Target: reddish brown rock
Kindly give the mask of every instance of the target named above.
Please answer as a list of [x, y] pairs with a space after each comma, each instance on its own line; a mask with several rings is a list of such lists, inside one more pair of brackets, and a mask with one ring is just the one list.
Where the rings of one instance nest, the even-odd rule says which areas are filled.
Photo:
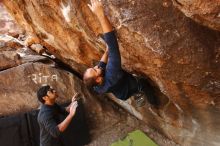
[[19, 27], [9, 14], [6, 10], [0, 0], [0, 34], [7, 34], [11, 36], [19, 36], [17, 35], [23, 32], [24, 31], [20, 28]]
[[46, 50], [42, 45], [38, 44], [33, 44], [29, 47], [31, 47], [31, 49], [35, 51], [39, 54], [43, 54], [45, 51]]
[[220, 31], [220, 1], [218, 0], [180, 0], [173, 0], [173, 2], [186, 16], [191, 18], [199, 23], [209, 27], [216, 30]]
[[17, 39], [7, 35], [2, 35], [0, 38], [0, 44], [1, 42], [0, 51], [0, 70], [4, 70], [23, 64], [29, 62], [35, 62], [39, 61], [44, 62], [51, 62], [51, 60], [50, 60], [45, 57], [37, 55], [38, 54], [27, 47], [24, 46], [22, 41], [20, 41]]
[[40, 42], [39, 38], [38, 38], [34, 36], [29, 36], [25, 39], [24, 44], [26, 46], [31, 46], [32, 44], [36, 44], [40, 43]]
[[[149, 0], [123, 1], [111, 0], [109, 1], [104, 1], [107, 14], [110, 18], [118, 33], [121, 55], [122, 53], [123, 66], [127, 71], [148, 77], [155, 86], [160, 98], [163, 99], [159, 109], [154, 109], [149, 106], [142, 109], [138, 109], [134, 108], [132, 101], [123, 102], [119, 101], [117, 102], [127, 109], [136, 116], [151, 126], [157, 128], [160, 132], [181, 145], [219, 145], [219, 139], [220, 128], [219, 124], [220, 82], [220, 72], [219, 68], [220, 64], [220, 32], [211, 30], [196, 23], [187, 17], [174, 6], [172, 0], [159, 0], [155, 1]], [[24, 29], [38, 37], [43, 45], [47, 47], [50, 52], [77, 71], [82, 74], [86, 66], [92, 66], [100, 57], [102, 51], [105, 46], [98, 35], [101, 32], [99, 23], [87, 6], [87, 1], [83, 0], [79, 1], [54, 1], [50, 0], [44, 1], [31, 1], [27, 0], [19, 1], [12, 1], [2, 0], [17, 21]], [[212, 22], [208, 20], [206, 23], [213, 27]]]
[[2, 70], [10, 68], [16, 66], [20, 64], [19, 58], [20, 58], [19, 54], [18, 54], [14, 51], [0, 51], [0, 70]]

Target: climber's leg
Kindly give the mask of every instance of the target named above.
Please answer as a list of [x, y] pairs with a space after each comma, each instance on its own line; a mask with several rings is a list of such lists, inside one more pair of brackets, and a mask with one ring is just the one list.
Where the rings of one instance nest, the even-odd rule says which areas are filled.
[[159, 101], [155, 94], [155, 92], [154, 87], [150, 84], [148, 80], [143, 78], [139, 78], [138, 80], [139, 88], [139, 93], [140, 93], [144, 94], [147, 99], [149, 103], [155, 106], [159, 106]]

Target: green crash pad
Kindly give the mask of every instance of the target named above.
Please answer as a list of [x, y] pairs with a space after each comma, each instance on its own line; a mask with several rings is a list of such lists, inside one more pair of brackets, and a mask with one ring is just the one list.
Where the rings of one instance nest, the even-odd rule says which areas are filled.
[[125, 139], [121, 140], [118, 141], [110, 145], [113, 146], [159, 146], [147, 136], [141, 131], [139, 130], [135, 130], [137, 131], [134, 131], [128, 134]]

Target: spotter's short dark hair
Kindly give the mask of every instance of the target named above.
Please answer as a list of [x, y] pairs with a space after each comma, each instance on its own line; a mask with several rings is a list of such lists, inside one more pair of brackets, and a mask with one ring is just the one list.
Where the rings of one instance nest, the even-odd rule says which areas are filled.
[[40, 87], [37, 92], [37, 96], [39, 101], [44, 104], [45, 102], [46, 101], [42, 98], [47, 95], [47, 93], [50, 88], [50, 86], [49, 85], [45, 85], [41, 87]]

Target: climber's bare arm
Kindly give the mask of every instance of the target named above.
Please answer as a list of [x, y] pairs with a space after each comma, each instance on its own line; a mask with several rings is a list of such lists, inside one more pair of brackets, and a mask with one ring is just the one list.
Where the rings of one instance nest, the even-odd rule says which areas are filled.
[[91, 1], [91, 5], [88, 5], [91, 10], [97, 17], [100, 22], [101, 26], [103, 30], [103, 33], [111, 32], [113, 29], [113, 28], [111, 24], [108, 19], [104, 13], [104, 10], [103, 5], [101, 1], [102, 0], [89, 0]]
[[112, 71], [119, 70], [121, 70], [121, 59], [117, 39], [113, 30], [113, 28], [108, 19], [106, 15], [105, 17], [103, 6], [101, 0], [91, 0], [91, 5], [89, 5], [90, 8], [95, 15], [96, 15], [100, 22], [103, 30], [104, 35], [104, 39], [108, 47], [109, 51], [109, 53], [108, 54], [108, 49], [106, 53], [104, 53], [101, 59], [101, 62], [107, 62], [108, 66], [107, 64], [108, 71], [107, 69], [106, 72], [112, 72], [109, 74], [118, 74]]

